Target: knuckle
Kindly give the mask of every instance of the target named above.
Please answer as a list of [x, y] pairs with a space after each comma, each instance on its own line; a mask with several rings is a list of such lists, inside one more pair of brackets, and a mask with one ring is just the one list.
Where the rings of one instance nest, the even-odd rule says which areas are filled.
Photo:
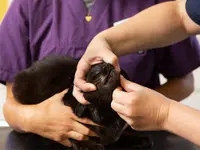
[[132, 99], [131, 98], [130, 102], [132, 105], [137, 105], [139, 101], [139, 99], [140, 99], [138, 94], [136, 93], [132, 93], [132, 97], [131, 95]]
[[115, 110], [115, 105], [113, 101], [111, 103], [111, 108]]
[[127, 117], [131, 117], [133, 113], [134, 112], [130, 109], [127, 109], [126, 114]]
[[112, 56], [112, 61], [115, 63], [119, 62], [118, 61], [118, 57], [115, 55]]
[[127, 104], [130, 105], [134, 105], [134, 99], [132, 98], [128, 100], [127, 99]]
[[118, 97], [118, 93], [116, 92], [118, 92], [116, 88], [113, 92], [112, 97], [112, 99], [117, 99]]
[[73, 82], [75, 86], [74, 90], [75, 89], [78, 88], [76, 87], [78, 84], [79, 83], [77, 78], [76, 75], [75, 73], [75, 75], [74, 82]]
[[63, 126], [61, 129], [61, 132], [70, 132], [72, 129], [68, 126], [70, 125], [65, 125], [67, 126]]
[[136, 130], [139, 131], [141, 129], [139, 124], [136, 124], [136, 123], [131, 126], [131, 127]]
[[72, 123], [67, 122], [69, 123], [66, 123], [67, 128], [66, 126], [65, 129], [65, 131], [68, 132], [72, 131], [73, 129], [74, 124], [75, 126], [74, 121], [70, 120], [68, 120]]

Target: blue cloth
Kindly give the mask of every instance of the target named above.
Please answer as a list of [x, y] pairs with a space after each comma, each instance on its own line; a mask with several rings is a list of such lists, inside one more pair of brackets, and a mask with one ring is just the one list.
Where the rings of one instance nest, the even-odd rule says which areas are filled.
[[200, 0], [187, 0], [186, 5], [186, 10], [190, 18], [196, 23], [200, 25]]

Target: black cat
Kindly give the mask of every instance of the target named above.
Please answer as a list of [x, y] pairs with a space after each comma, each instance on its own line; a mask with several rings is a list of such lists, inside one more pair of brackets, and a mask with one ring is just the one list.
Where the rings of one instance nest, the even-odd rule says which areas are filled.
[[[91, 103], [88, 105], [83, 105], [78, 102], [72, 95], [74, 75], [78, 61], [70, 57], [66, 56], [49, 56], [41, 60], [36, 62], [29, 68], [18, 73], [15, 78], [13, 88], [13, 92], [14, 96], [20, 103], [25, 104], [37, 104], [62, 91], [65, 89], [69, 88], [68, 93], [64, 95], [63, 101], [65, 105], [70, 106], [75, 114], [79, 117], [84, 117], [88, 118], [96, 123], [104, 126], [105, 128], [98, 127], [84, 124], [86, 126], [98, 134], [99, 138], [90, 137], [89, 141], [77, 141], [70, 139], [75, 150], [97, 150], [104, 149], [103, 146], [114, 143], [119, 139], [125, 128], [126, 124], [111, 107], [112, 95], [113, 91], [120, 85], [120, 73], [117, 72], [112, 65], [104, 62], [93, 66], [89, 71], [86, 76], [86, 81], [92, 83], [98, 87], [96, 91], [84, 93], [84, 97]], [[126, 75], [125, 73], [122, 75]]]

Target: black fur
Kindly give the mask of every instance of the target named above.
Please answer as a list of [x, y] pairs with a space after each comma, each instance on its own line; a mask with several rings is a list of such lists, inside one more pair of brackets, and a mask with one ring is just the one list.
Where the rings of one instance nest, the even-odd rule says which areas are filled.
[[92, 66], [92, 67], [87, 74], [86, 81], [90, 82], [96, 85], [97, 90], [92, 92], [84, 93], [84, 97], [92, 104], [88, 105], [82, 105], [72, 96], [73, 84], [74, 75], [78, 61], [70, 57], [64, 56], [48, 56], [42, 60], [35, 63], [29, 68], [20, 72], [16, 76], [14, 81], [13, 92], [14, 96], [20, 103], [25, 104], [36, 104], [41, 102], [47, 99], [57, 93], [62, 91], [67, 88], [69, 88], [69, 92], [64, 96], [63, 101], [65, 105], [70, 106], [75, 114], [79, 117], [84, 117], [88, 118], [93, 121], [106, 127], [102, 128], [94, 126], [85, 125], [94, 131], [99, 135], [99, 138], [91, 138], [87, 141], [79, 142], [71, 139], [71, 141], [75, 150], [98, 150], [103, 149], [103, 145], [111, 144], [117, 141], [120, 137], [124, 129], [125, 123], [110, 106], [114, 89], [120, 86], [120, 74], [115, 71], [114, 67], [110, 64], [106, 63], [102, 63], [97, 65]]

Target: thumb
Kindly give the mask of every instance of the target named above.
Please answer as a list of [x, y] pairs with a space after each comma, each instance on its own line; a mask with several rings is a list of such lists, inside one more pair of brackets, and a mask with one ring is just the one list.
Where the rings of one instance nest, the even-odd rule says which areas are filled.
[[118, 57], [111, 51], [109, 50], [108, 52], [107, 50], [105, 54], [104, 52], [103, 60], [107, 63], [109, 63], [113, 65], [116, 71], [120, 72], [120, 69]]
[[64, 96], [68, 91], [70, 89], [65, 89], [64, 91], [60, 92], [60, 96], [63, 97], [64, 97]]
[[68, 89], [65, 89], [65, 90], [55, 95], [55, 97], [56, 97], [61, 100], [62, 100], [64, 96], [68, 91]]
[[130, 92], [136, 91], [141, 88], [141, 86], [126, 79], [121, 75], [120, 76], [120, 82], [122, 87], [125, 91]]

